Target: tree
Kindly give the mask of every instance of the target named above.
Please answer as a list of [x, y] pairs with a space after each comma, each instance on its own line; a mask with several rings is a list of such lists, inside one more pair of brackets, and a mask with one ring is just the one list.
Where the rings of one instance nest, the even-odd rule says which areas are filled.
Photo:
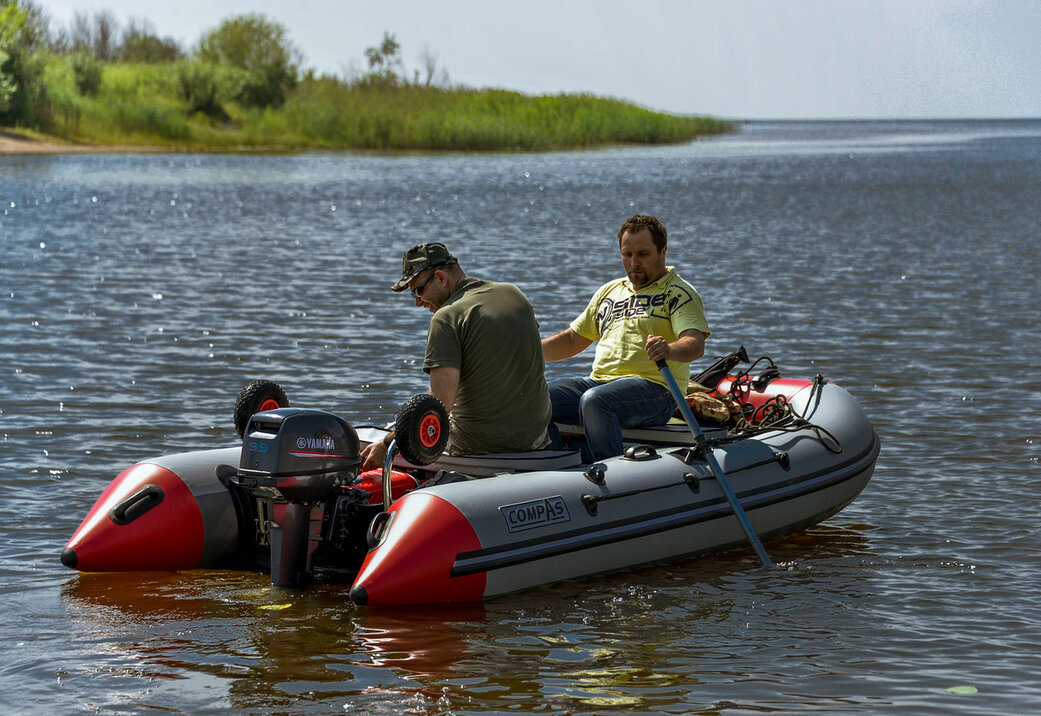
[[46, 92], [42, 80], [42, 62], [34, 51], [42, 40], [38, 22], [40, 15], [36, 14], [36, 19], [16, 1], [0, 0], [0, 124], [33, 124], [38, 120], [37, 108], [46, 104]]
[[118, 33], [119, 23], [113, 14], [109, 11], [96, 12], [93, 17], [76, 11], [73, 16], [67, 38], [61, 43], [67, 45], [69, 50], [76, 53], [89, 53], [101, 61], [113, 61], [116, 57], [117, 49], [116, 38]]
[[46, 12], [31, 0], [0, 0], [0, 8], [10, 6], [17, 6], [25, 15], [25, 21], [21, 31], [21, 43], [27, 52], [36, 53], [46, 48], [49, 40], [49, 29], [50, 21]]
[[248, 78], [241, 89], [238, 99], [248, 106], [281, 106], [297, 82], [299, 54], [289, 41], [284, 27], [258, 14], [248, 14], [228, 19], [200, 40], [196, 53], [200, 60], [214, 64], [236, 67], [245, 71]]
[[89, 16], [78, 11], [74, 13], [62, 43], [65, 50], [73, 52], [93, 52], [93, 35]]
[[[450, 83], [449, 76], [446, 70], [438, 66], [438, 62], [437, 55], [430, 50], [428, 46], [424, 46], [421, 51], [419, 57], [422, 68], [422, 80], [424, 85], [428, 87], [432, 86], [447, 87]], [[419, 72], [417, 69], [417, 77]]]
[[119, 24], [113, 13], [109, 11], [96, 12], [94, 18], [94, 55], [98, 60], [107, 62], [115, 59], [117, 47], [116, 42]]
[[400, 82], [403, 71], [403, 66], [400, 56], [400, 46], [394, 35], [385, 32], [380, 45], [367, 48], [365, 54], [369, 64], [370, 73], [364, 78], [368, 83], [394, 86]]
[[123, 32], [118, 52], [119, 59], [126, 62], [155, 63], [173, 62], [181, 58], [184, 54], [178, 42], [170, 37], [161, 38], [156, 34], [154, 26], [146, 20], [135, 20], [131, 19]]
[[18, 52], [18, 37], [25, 22], [25, 14], [12, 4], [0, 7], [0, 118], [10, 111], [13, 99], [19, 88], [18, 77], [15, 76], [12, 55]]

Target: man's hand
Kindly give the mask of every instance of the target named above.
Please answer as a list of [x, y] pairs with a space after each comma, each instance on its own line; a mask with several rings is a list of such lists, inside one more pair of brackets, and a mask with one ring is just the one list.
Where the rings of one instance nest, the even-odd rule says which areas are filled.
[[651, 334], [647, 338], [645, 348], [647, 354], [651, 361], [656, 363], [660, 360], [669, 360], [672, 353], [671, 346], [663, 337]]
[[388, 450], [388, 445], [382, 441], [378, 441], [368, 445], [362, 452], [361, 456], [363, 460], [362, 469], [364, 471], [375, 469], [382, 469]]
[[681, 333], [677, 340], [670, 344], [663, 337], [655, 335], [648, 335], [645, 346], [648, 357], [655, 363], [659, 360], [688, 362], [702, 357], [704, 353], [705, 334], [697, 330], [690, 329]]

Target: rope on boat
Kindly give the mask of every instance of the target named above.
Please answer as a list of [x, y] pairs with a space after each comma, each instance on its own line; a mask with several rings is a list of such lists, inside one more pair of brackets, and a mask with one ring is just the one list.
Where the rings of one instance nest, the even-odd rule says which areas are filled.
[[[843, 452], [842, 443], [828, 430], [807, 420], [805, 416], [816, 395], [827, 381], [819, 374], [814, 378], [803, 414], [796, 413], [785, 395], [779, 394], [770, 398], [759, 407], [753, 409], [750, 403], [743, 403], [743, 413], [724, 437], [709, 442], [713, 444], [721, 444], [771, 431], [796, 432], [807, 430], [813, 432], [827, 450], [835, 454]], [[767, 376], [779, 377], [779, 373], [768, 356], [757, 360], [749, 369], [738, 374], [728, 390], [731, 397], [740, 402], [739, 393], [755, 390], [761, 390], [764, 385], [759, 385]], [[770, 367], [756, 379], [750, 378], [749, 373], [763, 359], [770, 361]], [[764, 382], [774, 379], [770, 377]]]

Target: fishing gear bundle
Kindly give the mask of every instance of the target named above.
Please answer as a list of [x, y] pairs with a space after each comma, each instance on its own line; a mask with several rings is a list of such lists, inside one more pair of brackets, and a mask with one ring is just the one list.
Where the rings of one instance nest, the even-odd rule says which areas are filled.
[[[726, 441], [770, 431], [794, 432], [808, 430], [813, 431], [828, 450], [835, 453], [842, 452], [842, 444], [830, 432], [806, 419], [805, 414], [815, 402], [816, 395], [827, 381], [819, 374], [814, 378], [803, 414], [795, 412], [786, 394], [778, 392], [756, 405], [749, 400], [753, 393], [762, 393], [772, 382], [781, 378], [781, 374], [771, 357], [763, 356], [751, 362], [743, 345], [737, 350], [719, 359], [710, 367], [691, 380], [685, 398], [695, 416], [706, 423], [728, 427]], [[747, 369], [741, 370], [728, 380], [730, 371], [740, 363], [751, 363]], [[765, 361], [766, 367], [755, 373]]]

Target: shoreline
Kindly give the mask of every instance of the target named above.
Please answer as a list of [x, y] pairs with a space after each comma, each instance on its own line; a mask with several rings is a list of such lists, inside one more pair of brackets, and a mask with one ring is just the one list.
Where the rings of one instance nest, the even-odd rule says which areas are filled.
[[[316, 152], [339, 152], [389, 154], [494, 153], [499, 152], [512, 153], [597, 150], [608, 147], [628, 145], [609, 143], [547, 149], [518, 150], [510, 148], [480, 149], [455, 149], [451, 150], [427, 148], [413, 149], [381, 149], [325, 146], [259, 145], [220, 145], [206, 146], [172, 145], [94, 144], [69, 141], [45, 135], [34, 137], [0, 127], [0, 157], [13, 156], [80, 154], [188, 154], [192, 153], [209, 154], [286, 154]], [[697, 141], [702, 135], [698, 135], [689, 141]]]
[[154, 152], [162, 150], [150, 147], [90, 145], [65, 142], [51, 138], [41, 139], [33, 138], [0, 129], [0, 156], [13, 155], [44, 155], [67, 154], [102, 153]]
[[207, 147], [181, 146], [141, 145], [122, 144], [116, 145], [79, 143], [48, 136], [33, 137], [9, 130], [0, 128], [0, 157], [5, 156], [78, 154], [93, 154], [168, 153], [173, 154], [196, 153], [286, 153], [296, 151], [309, 151], [316, 148], [293, 148], [285, 146], [216, 146]]
[[[16, 134], [0, 129], [0, 157], [17, 156], [80, 154], [163, 154], [288, 154], [314, 152], [344, 152], [368, 154], [416, 154], [469, 153], [483, 154], [500, 152], [517, 153], [514, 149], [441, 150], [437, 149], [377, 149], [342, 147], [242, 145], [199, 146], [113, 145], [76, 143], [50, 138], [37, 139]], [[605, 144], [599, 145], [541, 150], [518, 150], [522, 152], [542, 153], [550, 151], [585, 151], [620, 145]]]

